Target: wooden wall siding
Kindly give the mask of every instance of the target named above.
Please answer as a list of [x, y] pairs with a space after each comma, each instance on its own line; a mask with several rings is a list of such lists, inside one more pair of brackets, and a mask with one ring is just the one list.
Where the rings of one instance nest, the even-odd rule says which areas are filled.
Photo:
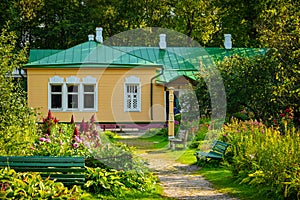
[[[74, 76], [81, 78], [85, 77], [89, 75], [93, 77], [97, 78], [98, 88], [98, 113], [90, 112], [76, 112], [72, 111], [64, 112], [57, 112], [53, 111], [53, 113], [60, 121], [65, 122], [70, 121], [72, 113], [74, 116], [76, 121], [79, 122], [83, 119], [87, 120], [94, 114], [97, 122], [151, 122], [150, 107], [150, 81], [152, 77], [156, 75], [156, 69], [152, 68], [116, 69], [57, 69], [50, 68], [38, 69], [31, 68], [27, 69], [28, 85], [28, 103], [30, 107], [39, 108], [42, 117], [46, 116], [48, 109], [48, 87], [49, 77], [58, 76], [62, 77], [66, 80], [67, 77]], [[142, 100], [141, 108], [141, 112], [124, 112], [124, 85], [125, 77], [129, 76], [136, 76], [140, 78], [141, 82], [142, 92], [141, 96]], [[162, 122], [165, 120], [164, 103], [164, 86], [154, 84], [153, 93], [153, 103], [154, 107], [153, 114], [154, 117], [153, 122]]]

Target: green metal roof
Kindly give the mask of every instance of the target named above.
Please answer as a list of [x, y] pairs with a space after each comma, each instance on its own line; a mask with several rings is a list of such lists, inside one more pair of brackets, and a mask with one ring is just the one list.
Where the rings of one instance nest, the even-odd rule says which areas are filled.
[[[44, 67], [53, 67], [57, 68], [74, 67], [106, 67], [110, 65], [118, 65], [118, 67], [125, 67], [141, 65], [152, 66], [157, 66], [157, 65], [147, 60], [137, 57], [133, 55], [127, 54], [114, 48], [107, 46], [101, 44], [93, 41], [89, 41], [68, 49], [60, 51], [51, 55], [42, 58], [29, 63], [25, 65], [26, 68], [35, 67], [43, 68]], [[36, 51], [30, 51], [31, 57], [42, 57], [41, 53], [44, 54], [44, 51], [34, 50]], [[39, 55], [33, 55], [37, 53]]]
[[229, 50], [222, 48], [181, 47], [169, 47], [163, 51], [157, 47], [141, 47], [107, 46], [93, 41], [89, 41], [65, 50], [30, 50], [30, 63], [25, 65], [26, 68], [35, 67], [41, 68], [50, 67], [56, 68], [83, 67], [149, 67], [154, 67], [163, 66], [164, 72], [157, 80], [158, 82], [167, 83], [181, 76], [185, 76], [195, 80], [198, 73], [201, 67], [209, 67], [214, 66], [214, 62], [222, 61], [226, 57], [236, 55], [248, 57], [265, 54], [266, 49], [252, 48], [233, 48]]
[[228, 50], [221, 48], [214, 48], [192, 47], [169, 47], [165, 50], [161, 50], [157, 47], [114, 47], [129, 54], [134, 55], [155, 63], [160, 64], [164, 66], [164, 73], [157, 80], [161, 82], [167, 83], [181, 76], [185, 76], [191, 78], [189, 79], [195, 80], [199, 71], [202, 66], [206, 68], [214, 66], [215, 62], [222, 61], [225, 57], [229, 57], [235, 55], [243, 56], [248, 57], [265, 54], [266, 49], [252, 48], [235, 48]]
[[57, 53], [63, 50], [49, 49], [33, 49], [29, 51], [31, 52], [30, 53], [29, 62], [33, 62], [39, 60], [43, 58]]

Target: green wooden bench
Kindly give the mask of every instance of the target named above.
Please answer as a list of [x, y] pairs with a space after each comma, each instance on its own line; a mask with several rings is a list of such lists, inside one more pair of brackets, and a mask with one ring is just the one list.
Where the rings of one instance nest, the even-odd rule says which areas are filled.
[[18, 172], [40, 172], [43, 179], [47, 178], [61, 182], [66, 185], [81, 185], [85, 183], [85, 176], [83, 172], [85, 171], [85, 161], [84, 157], [62, 157], [40, 156], [0, 156], [0, 167], [9, 167], [14, 170]]
[[208, 152], [196, 151], [195, 155], [197, 159], [197, 161], [202, 160], [208, 161], [211, 160], [221, 160], [223, 157], [225, 153], [225, 152], [229, 145], [228, 143], [217, 140], [215, 140], [211, 145], [211, 150]]

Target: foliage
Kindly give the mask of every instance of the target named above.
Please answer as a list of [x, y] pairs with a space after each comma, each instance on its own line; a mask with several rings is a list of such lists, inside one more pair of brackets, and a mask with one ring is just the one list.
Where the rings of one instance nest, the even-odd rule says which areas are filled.
[[33, 140], [30, 134], [34, 134], [36, 130], [35, 125], [35, 112], [27, 106], [26, 96], [22, 86], [22, 79], [15, 80], [12, 76], [12, 74], [15, 69], [19, 69], [26, 60], [26, 54], [25, 50], [17, 51], [16, 47], [17, 45], [16, 36], [13, 32], [9, 32], [2, 28], [0, 39], [0, 114], [0, 146], [1, 144], [0, 154], [4, 155], [15, 154], [24, 155], [24, 149], [28, 148], [30, 144]]
[[213, 34], [220, 30], [218, 25], [219, 21], [216, 15], [214, 14], [217, 10], [212, 1], [198, 0], [197, 1], [193, 0], [182, 1], [174, 2], [170, 10], [173, 14], [170, 23], [166, 26], [186, 35], [191, 38], [197, 41], [201, 44], [204, 45], [211, 42]]
[[[240, 112], [244, 110], [249, 113], [249, 117], [266, 120], [272, 115], [274, 111], [278, 111], [278, 105], [272, 104], [269, 100], [273, 98], [272, 93], [274, 90], [273, 66], [267, 65], [265, 64], [268, 62], [264, 57], [248, 58], [235, 56], [229, 59], [225, 59], [224, 62], [220, 63], [219, 68], [221, 74], [223, 78], [226, 91], [227, 103], [227, 112], [230, 114], [228, 115]], [[264, 67], [261, 67], [261, 63], [265, 63]]]
[[273, 85], [274, 89], [273, 94], [272, 92], [273, 98], [271, 100], [272, 104], [277, 105], [281, 108], [276, 110], [278, 113], [288, 108], [292, 109], [294, 112], [294, 122], [298, 124], [300, 123], [300, 110], [299, 104], [300, 86], [299, 80], [300, 72], [299, 68], [300, 54], [300, 26], [299, 28], [300, 12], [298, 8], [300, 4], [298, 1], [282, 1], [270, 2], [269, 7], [262, 11], [259, 17], [261, 22], [259, 25], [258, 30], [260, 30], [261, 37], [259, 39], [264, 46], [271, 49], [267, 55], [265, 62], [260, 65], [263, 67], [273, 66], [273, 72], [275, 84]]
[[[219, 20], [215, 14], [217, 9], [214, 4], [204, 0], [198, 1], [192, 0], [179, 2], [173, 1], [148, 0], [146, 1], [124, 1], [84, 0], [80, 1], [66, 0], [62, 1], [58, 0], [14, 0], [3, 2], [3, 6], [7, 9], [0, 13], [0, 22], [11, 21], [12, 29], [18, 32], [19, 41], [22, 46], [28, 41], [33, 48], [58, 49], [67, 48], [73, 46], [86, 40], [87, 35], [94, 31], [95, 27], [102, 25], [104, 37], [109, 37], [121, 32], [137, 28], [152, 27], [163, 27], [173, 29], [189, 36], [190, 38], [195, 39], [202, 44], [206, 44], [210, 42], [212, 37], [219, 29]], [[214, 43], [220, 43], [220, 40]], [[108, 25], [107, 21], [111, 21]]]
[[130, 170], [139, 166], [139, 159], [134, 158], [132, 154], [133, 154], [133, 148], [131, 148], [121, 143], [115, 142], [113, 143], [106, 143], [99, 148], [92, 150], [91, 155], [92, 157], [89, 159], [87, 159], [86, 166], [93, 167], [100, 167], [108, 169], [125, 170]]
[[99, 194], [112, 195], [119, 198], [126, 195], [130, 191], [135, 191], [135, 190], [143, 192], [151, 192], [155, 189], [155, 185], [157, 180], [152, 174], [148, 172], [138, 171], [122, 171], [124, 170], [118, 171], [113, 169], [91, 168], [87, 167], [86, 177], [87, 183], [86, 181], [85, 187], [88, 191], [92, 193]]
[[[272, 125], [274, 121], [280, 119], [279, 113], [283, 113], [288, 108], [294, 111], [293, 119], [294, 123], [299, 124], [299, 107], [297, 101], [299, 94], [297, 81], [293, 81], [286, 84], [284, 82], [289, 80], [289, 77], [293, 76], [293, 77], [300, 73], [300, 71], [287, 72], [291, 67], [277, 69], [278, 63], [269, 64], [279, 59], [269, 55], [272, 51], [271, 50], [267, 55], [248, 58], [236, 56], [226, 59], [221, 63], [218, 64], [218, 68], [223, 80], [226, 92], [227, 104], [227, 117], [236, 116], [242, 119], [259, 119], [263, 121], [268, 125]], [[204, 80], [215, 74], [204, 75], [202, 73], [198, 80], [195, 89], [198, 98], [200, 109], [200, 113], [211, 114], [210, 110], [212, 106], [208, 100], [209, 98], [209, 91]], [[278, 79], [277, 73], [287, 74]], [[294, 67], [297, 68], [296, 64]]]
[[213, 1], [218, 9], [216, 14], [221, 23], [220, 22], [219, 34], [214, 36], [216, 37], [221, 36], [228, 33], [232, 34], [233, 42], [234, 46], [239, 47], [257, 47], [259, 43], [258, 39], [258, 33], [256, 29], [256, 25], [259, 17], [258, 16], [261, 11], [266, 5], [267, 1], [262, 1], [258, 2], [254, 0], [250, 0], [246, 2], [242, 0], [216, 0]]
[[70, 189], [64, 186], [62, 183], [47, 179], [43, 180], [39, 173], [17, 173], [12, 169], [6, 168], [2, 168], [4, 169], [0, 169], [0, 198], [11, 199], [80, 199], [89, 195], [84, 193], [78, 186], [74, 186]]
[[[218, 7], [222, 8], [217, 13], [223, 20], [221, 33], [229, 29], [234, 36], [233, 42], [245, 46], [258, 45], [267, 48], [264, 56], [249, 57], [248, 55], [236, 56], [229, 57], [216, 64], [223, 81], [226, 92], [228, 118], [237, 114], [244, 119], [259, 119], [269, 125], [275, 120], [280, 119], [278, 115], [288, 108], [294, 111], [293, 121], [298, 127], [300, 116], [299, 103], [298, 99], [300, 94], [299, 79], [300, 74], [299, 65], [300, 52], [299, 51], [299, 19], [299, 2], [289, 1], [262, 1], [258, 3], [251, 1], [246, 4], [238, 0], [232, 0], [228, 1], [216, 1]], [[213, 80], [217, 77], [215, 71], [202, 70], [196, 84], [195, 91], [198, 98], [200, 114], [211, 115], [213, 110], [216, 106], [212, 104], [215, 93], [211, 89], [219, 86], [209, 88]], [[242, 27], [239, 25], [234, 26], [233, 24], [242, 24]], [[240, 115], [242, 111], [247, 115]], [[257, 12], [257, 16], [252, 14]], [[239, 41], [234, 39], [239, 37]]]
[[[233, 35], [233, 44], [237, 47], [255, 47], [265, 45], [274, 41], [274, 34], [281, 33], [283, 28], [289, 31], [295, 29], [299, 14], [297, 10], [299, 6], [298, 1], [272, 0], [263, 0], [259, 2], [251, 0], [246, 3], [241, 0], [227, 0], [223, 1], [219, 0], [207, 1], [202, 0], [174, 1], [167, 0], [165, 1], [156, 0], [138, 1], [124, 1], [84, 0], [80, 1], [66, 0], [62, 1], [56, 0], [4, 0], [2, 3], [3, 8], [0, 12], [0, 28], [9, 20], [12, 24], [11, 29], [17, 32], [21, 46], [28, 42], [32, 48], [52, 48], [59, 49], [71, 47], [86, 40], [86, 36], [94, 31], [95, 27], [100, 26], [104, 28], [103, 33], [106, 38], [122, 32], [137, 28], [152, 27], [160, 27], [172, 29], [184, 34], [197, 41], [202, 45], [217, 46], [221, 46], [223, 39], [223, 34], [230, 33]], [[108, 25], [107, 21], [111, 21]], [[296, 37], [297, 32], [294, 33]]]
[[300, 187], [299, 182], [300, 164], [300, 137], [300, 133], [294, 128], [287, 129], [284, 135], [276, 129], [267, 127], [261, 123], [253, 120], [244, 122], [233, 120], [232, 122], [224, 127], [223, 138], [225, 140], [231, 144], [227, 152], [227, 162], [228, 160], [232, 172], [241, 183], [248, 183], [246, 184], [267, 188], [267, 189], [260, 191], [267, 195], [274, 195], [269, 198], [285, 198], [296, 199], [299, 195]]

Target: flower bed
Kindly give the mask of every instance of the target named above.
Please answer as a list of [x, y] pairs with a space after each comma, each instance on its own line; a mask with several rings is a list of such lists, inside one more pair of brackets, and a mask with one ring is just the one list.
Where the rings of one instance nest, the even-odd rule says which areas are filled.
[[279, 131], [279, 128], [269, 128], [257, 121], [247, 121], [245, 122], [234, 120], [223, 128], [223, 139], [227, 142], [231, 144], [227, 152], [227, 160], [233, 173], [239, 182], [251, 185], [258, 186], [261, 192], [267, 195], [271, 198], [281, 199], [285, 198], [292, 199], [297, 199], [300, 195], [300, 132], [292, 127], [283, 133]]

